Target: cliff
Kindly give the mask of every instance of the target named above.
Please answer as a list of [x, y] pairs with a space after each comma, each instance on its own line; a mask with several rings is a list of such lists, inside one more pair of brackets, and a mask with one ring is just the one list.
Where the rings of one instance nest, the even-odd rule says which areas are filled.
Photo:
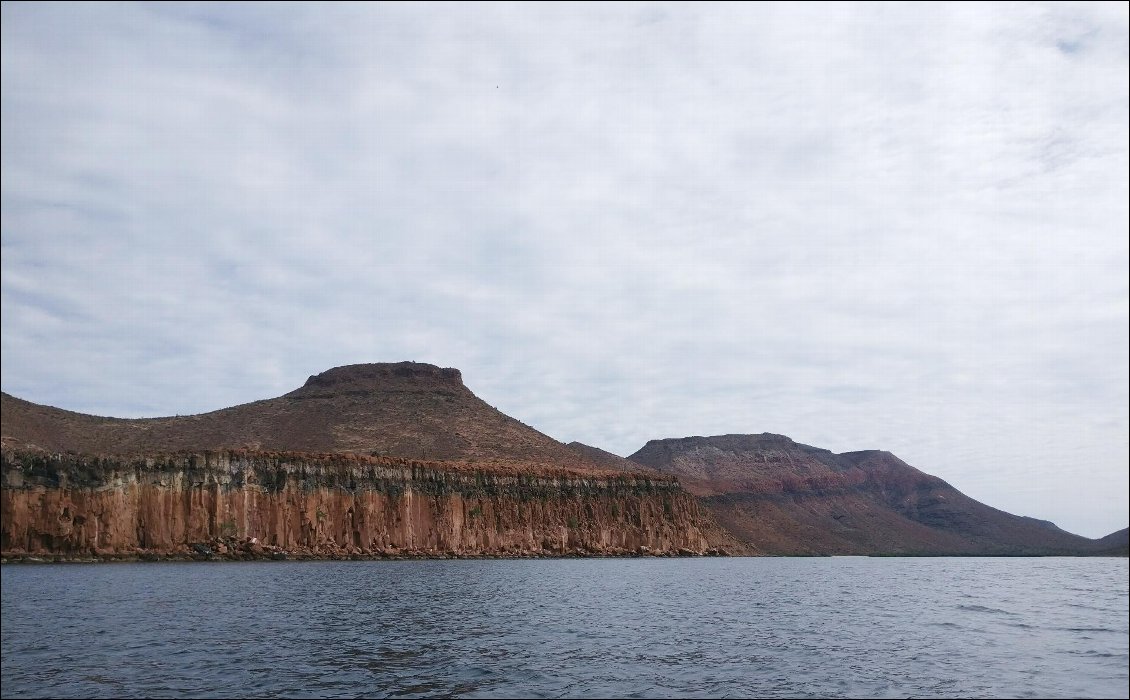
[[77, 557], [125, 558], [162, 556], [212, 558], [339, 556], [412, 556], [693, 554], [714, 553], [718, 530], [693, 499], [670, 478], [614, 473], [592, 473], [503, 461], [480, 465], [335, 454], [229, 451], [126, 457], [96, 457], [23, 450], [3, 450], [0, 500], [0, 547], [7, 558], [49, 554]]
[[417, 362], [346, 365], [310, 377], [304, 385], [281, 396], [197, 415], [141, 419], [98, 418], [2, 395], [3, 488], [0, 503], [0, 549], [9, 555], [120, 556], [403, 556], [455, 556], [706, 552], [778, 554], [1078, 554], [1126, 552], [1125, 530], [1101, 541], [1074, 536], [1046, 522], [1005, 513], [967, 497], [942, 480], [914, 468], [886, 451], [835, 453], [773, 434], [696, 437], [651, 441], [628, 459], [580, 443], [562, 444], [484, 403], [464, 385], [460, 371]]
[[840, 454], [798, 443], [782, 435], [762, 434], [683, 438], [651, 441], [628, 459], [677, 477], [732, 535], [758, 552], [770, 554], [909, 554], [1030, 555], [1095, 553], [1097, 542], [1068, 533], [1047, 522], [1010, 514], [971, 499], [941, 479], [914, 468], [887, 451], [865, 451]]
[[38, 553], [83, 556], [189, 555], [223, 550], [226, 556], [258, 555], [327, 556], [556, 554], [699, 553], [727, 546], [741, 550], [670, 476], [617, 472], [487, 405], [464, 385], [460, 371], [422, 363], [403, 362], [348, 365], [311, 376], [302, 386], [281, 396], [197, 415], [140, 419], [99, 418], [2, 395], [3, 435], [2, 550], [11, 555]]

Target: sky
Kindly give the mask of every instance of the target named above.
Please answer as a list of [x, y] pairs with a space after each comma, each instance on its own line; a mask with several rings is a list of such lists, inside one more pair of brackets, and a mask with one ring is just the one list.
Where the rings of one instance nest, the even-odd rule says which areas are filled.
[[655, 438], [771, 432], [835, 451], [886, 449], [987, 504], [1095, 538], [1130, 525], [1128, 510], [1128, 130], [1128, 4], [1066, 4], [54, 4], [4, 2], [2, 8], [0, 364], [3, 390], [27, 400], [92, 414], [131, 417], [199, 413], [286, 393], [320, 371], [345, 364], [412, 360], [459, 368], [469, 388], [490, 404], [563, 442], [576, 440], [627, 456]]

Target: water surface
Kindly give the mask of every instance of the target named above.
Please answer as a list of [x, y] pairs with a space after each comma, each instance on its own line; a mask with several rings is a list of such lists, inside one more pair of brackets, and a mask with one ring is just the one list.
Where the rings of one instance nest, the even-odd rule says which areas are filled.
[[1128, 566], [1125, 558], [738, 558], [706, 559], [196, 563], [2, 566], [2, 672], [0, 692], [4, 697], [367, 697], [445, 696], [624, 697], [990, 697], [1126, 697], [1128, 685]]

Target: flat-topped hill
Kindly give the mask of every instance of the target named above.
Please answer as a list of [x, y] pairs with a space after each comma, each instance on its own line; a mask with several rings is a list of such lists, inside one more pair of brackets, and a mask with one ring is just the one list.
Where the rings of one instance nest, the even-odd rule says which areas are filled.
[[486, 404], [464, 385], [459, 370], [422, 363], [403, 362], [348, 365], [311, 376], [304, 385], [282, 396], [196, 415], [135, 419], [97, 417], [28, 402], [5, 393], [2, 397], [2, 436], [5, 447], [30, 447], [59, 452], [70, 451], [91, 454], [142, 454], [198, 450], [243, 449], [312, 452], [351, 452], [433, 460], [480, 460], [495, 459], [551, 464], [563, 467], [592, 468], [597, 466], [583, 455]]
[[783, 435], [768, 434], [701, 436], [650, 441], [628, 459], [661, 472], [677, 476], [685, 488], [699, 496], [725, 529], [760, 552], [779, 554], [1070, 554], [1099, 551], [1098, 541], [1071, 534], [1046, 521], [1009, 514], [968, 497], [943, 480], [916, 469], [889, 452], [874, 450], [840, 453], [801, 444]]

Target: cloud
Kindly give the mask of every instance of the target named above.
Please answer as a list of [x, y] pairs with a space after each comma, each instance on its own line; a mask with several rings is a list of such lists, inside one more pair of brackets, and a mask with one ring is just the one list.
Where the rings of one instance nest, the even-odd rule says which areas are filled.
[[576, 439], [626, 455], [656, 436], [772, 431], [836, 450], [885, 448], [990, 504], [1098, 536], [1127, 524], [1127, 385], [1127, 12], [1119, 5], [483, 6], [7, 5], [3, 5], [2, 361], [5, 392], [75, 410], [125, 416], [197, 412], [280, 394], [328, 366], [409, 359], [460, 367], [469, 385], [488, 402], [563, 441]]

